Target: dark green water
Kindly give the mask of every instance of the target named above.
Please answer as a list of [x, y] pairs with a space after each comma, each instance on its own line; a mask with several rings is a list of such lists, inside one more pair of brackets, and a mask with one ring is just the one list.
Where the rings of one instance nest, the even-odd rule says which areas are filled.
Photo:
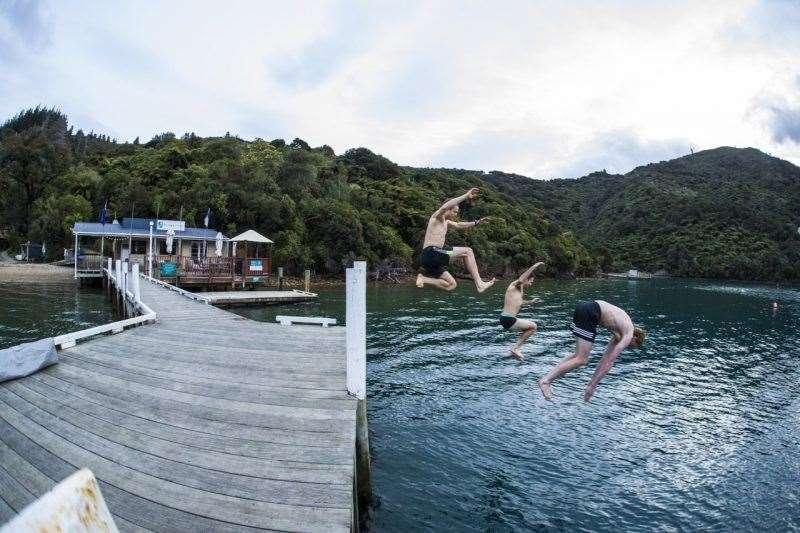
[[[370, 523], [375, 531], [686, 531], [786, 531], [800, 528], [800, 289], [707, 282], [653, 280], [636, 282], [620, 281], [540, 282], [530, 291], [545, 301], [531, 313], [541, 328], [526, 349], [527, 361], [520, 364], [504, 356], [514, 337], [497, 326], [504, 286], [479, 296], [464, 283], [454, 294], [406, 287], [368, 288], [368, 398], [376, 503]], [[609, 336], [601, 332], [589, 365], [556, 382], [554, 403], [543, 401], [535, 381], [575, 345], [567, 326], [577, 299], [603, 299], [620, 305], [650, 332], [643, 350], [626, 352], [599, 387], [593, 402], [585, 405], [580, 396]], [[318, 302], [293, 306], [292, 314], [326, 315], [344, 320], [344, 289], [323, 289]], [[236, 309], [241, 314], [269, 322], [289, 308]], [[780, 304], [777, 314], [770, 311], [773, 300]]]
[[32, 283], [0, 282], [0, 349], [26, 342], [67, 333], [118, 320], [111, 305], [107, 301], [101, 288], [78, 287], [76, 282], [71, 277], [61, 280], [49, 280]]

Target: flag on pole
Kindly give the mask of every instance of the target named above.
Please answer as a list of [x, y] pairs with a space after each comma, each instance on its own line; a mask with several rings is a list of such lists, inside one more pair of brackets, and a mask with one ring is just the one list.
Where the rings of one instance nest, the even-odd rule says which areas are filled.
[[211, 211], [210, 206], [207, 210], [204, 220], [204, 224], [207, 229], [209, 226]]
[[107, 208], [107, 199], [100, 213], [99, 222], [104, 225], [107, 221], [107, 213], [108, 215]]

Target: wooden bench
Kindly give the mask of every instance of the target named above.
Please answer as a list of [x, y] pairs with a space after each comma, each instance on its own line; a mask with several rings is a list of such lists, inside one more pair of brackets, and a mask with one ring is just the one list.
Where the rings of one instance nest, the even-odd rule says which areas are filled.
[[276, 317], [276, 321], [285, 326], [295, 323], [300, 324], [318, 324], [326, 327], [336, 324], [336, 319], [321, 317], [312, 317], [290, 316], [280, 315]]

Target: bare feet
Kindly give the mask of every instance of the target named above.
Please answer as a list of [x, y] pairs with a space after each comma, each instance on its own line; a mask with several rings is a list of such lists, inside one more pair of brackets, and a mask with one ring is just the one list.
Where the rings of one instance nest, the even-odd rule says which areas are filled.
[[492, 278], [490, 281], [486, 282], [482, 282], [482, 284], [476, 287], [479, 294], [483, 292], [487, 289], [494, 285], [496, 278]]
[[519, 361], [524, 361], [524, 357], [520, 349], [516, 347], [515, 347], [510, 350], [510, 355]]
[[416, 286], [419, 288], [423, 288], [424, 284], [423, 280], [423, 276], [421, 273], [417, 275], [416, 282]]
[[538, 382], [540, 388], [542, 392], [545, 399], [549, 401], [553, 398], [552, 397], [551, 384], [542, 378]]

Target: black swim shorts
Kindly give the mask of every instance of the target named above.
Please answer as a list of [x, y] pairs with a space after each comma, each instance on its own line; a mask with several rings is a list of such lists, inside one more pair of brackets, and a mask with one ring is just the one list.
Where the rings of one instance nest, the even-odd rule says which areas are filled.
[[422, 273], [427, 276], [433, 278], [438, 278], [445, 272], [448, 265], [453, 247], [445, 245], [441, 247], [437, 246], [429, 246], [424, 248], [420, 257], [420, 265]]
[[597, 326], [600, 322], [601, 312], [600, 305], [595, 301], [579, 301], [576, 306], [574, 312], [573, 321], [570, 328], [575, 336], [582, 339], [593, 343], [595, 339]]
[[500, 324], [503, 328], [507, 330], [513, 326], [516, 322], [518, 318], [504, 313], [500, 315], [499, 320]]

